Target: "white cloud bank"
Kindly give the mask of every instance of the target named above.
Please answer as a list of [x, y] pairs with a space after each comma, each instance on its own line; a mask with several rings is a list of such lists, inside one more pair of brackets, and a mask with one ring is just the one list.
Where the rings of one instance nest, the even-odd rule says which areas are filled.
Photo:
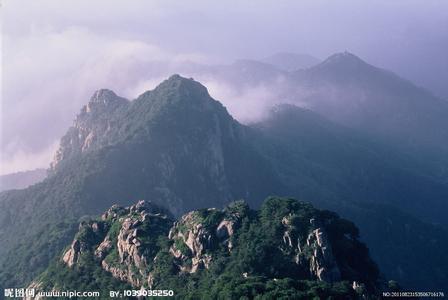
[[157, 71], [143, 68], [153, 63], [168, 61], [177, 62], [198, 60], [199, 55], [184, 53], [180, 54], [172, 53], [140, 40], [117, 38], [101, 35], [82, 27], [70, 27], [60, 31], [45, 28], [34, 28], [30, 34], [16, 37], [3, 35], [4, 51], [3, 73], [2, 128], [1, 165], [3, 174], [13, 171], [20, 171], [38, 167], [47, 167], [52, 156], [48, 152], [54, 150], [54, 146], [62, 135], [70, 125], [75, 115], [88, 100], [95, 90], [102, 88], [108, 88], [125, 97], [133, 98], [143, 91], [153, 88], [159, 79], [163, 78]]

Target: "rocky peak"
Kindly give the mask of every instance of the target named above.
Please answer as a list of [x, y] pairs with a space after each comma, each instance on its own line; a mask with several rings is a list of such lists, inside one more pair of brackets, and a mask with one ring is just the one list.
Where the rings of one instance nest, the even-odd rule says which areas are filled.
[[108, 89], [102, 89], [95, 91], [87, 105], [82, 109], [81, 114], [86, 113], [102, 112], [102, 111], [110, 109], [120, 105], [126, 104], [128, 101], [127, 99], [117, 96], [114, 92]]
[[170, 76], [170, 77], [159, 84], [155, 89], [144, 93], [138, 97], [137, 102], [146, 102], [150, 105], [153, 112], [161, 111], [172, 108], [177, 109], [188, 109], [188, 111], [207, 110], [211, 110], [222, 106], [220, 103], [211, 98], [205, 86], [191, 78], [185, 78], [177, 74]]
[[[224, 272], [230, 272], [244, 281], [258, 277], [268, 278], [289, 277], [295, 280], [318, 281], [328, 284], [346, 282], [347, 289], [359, 290], [359, 286], [363, 286], [363, 292], [376, 288], [378, 273], [369, 271], [372, 264], [366, 250], [354, 236], [347, 233], [353, 231], [352, 224], [329, 212], [316, 210], [311, 205], [291, 199], [269, 198], [264, 203], [259, 211], [251, 210], [243, 200], [235, 202], [222, 209], [211, 208], [192, 211], [184, 215], [176, 222], [160, 208], [147, 201], [140, 201], [134, 205], [127, 207], [112, 206], [100, 219], [81, 223], [79, 231], [69, 249], [64, 254], [61, 261], [74, 272], [85, 263], [94, 263], [117, 280], [131, 284], [135, 288], [155, 288], [168, 281], [177, 279], [188, 280], [193, 272], [196, 279], [215, 274], [200, 271], [211, 268], [217, 262]], [[49, 280], [43, 275], [42, 282]]]
[[102, 144], [104, 139], [112, 129], [116, 123], [114, 120], [116, 111], [122, 107], [126, 107], [129, 103], [127, 99], [117, 96], [112, 90], [102, 89], [95, 92], [92, 96], [88, 104], [83, 107], [77, 116], [72, 126], [65, 135], [61, 139], [59, 148], [56, 153], [53, 161], [50, 166], [52, 170], [55, 170], [59, 163], [65, 159], [78, 155], [94, 147], [98, 147]]
[[100, 89], [96, 91], [95, 91], [93, 95], [91, 97], [89, 103], [101, 103], [106, 105], [109, 104], [115, 100], [119, 98], [112, 90], [106, 89]]
[[94, 257], [105, 271], [111, 273], [113, 277], [129, 283], [134, 286], [141, 286], [145, 284], [149, 275], [147, 271], [148, 264], [153, 260], [157, 251], [157, 238], [159, 234], [166, 235], [172, 223], [171, 215], [164, 209], [155, 205], [150, 201], [141, 200], [134, 205], [127, 207], [113, 206], [101, 216], [101, 220], [97, 220], [81, 223], [79, 231], [69, 249], [64, 253], [62, 260], [67, 266], [72, 268], [81, 263], [83, 255], [90, 255]]

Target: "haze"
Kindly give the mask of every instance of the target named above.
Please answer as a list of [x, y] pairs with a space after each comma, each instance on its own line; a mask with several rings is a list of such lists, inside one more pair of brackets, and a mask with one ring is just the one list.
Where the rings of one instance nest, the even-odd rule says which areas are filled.
[[[48, 166], [59, 140], [71, 123], [76, 114], [98, 88], [110, 88], [118, 94], [132, 99], [145, 90], [151, 89], [166, 76], [165, 70], [157, 70], [158, 65], [170, 65], [170, 72], [183, 62], [195, 62], [203, 64], [226, 64], [240, 58], [260, 59], [278, 52], [288, 52], [308, 54], [323, 59], [336, 52], [348, 50], [372, 64], [391, 70], [448, 100], [446, 81], [448, 77], [448, 2], [444, 1], [268, 1], [151, 1], [61, 1], [5, 0], [2, 9], [2, 53], [1, 174]], [[256, 106], [269, 104], [269, 89], [265, 87], [238, 95], [220, 83], [209, 81], [210, 94], [230, 107], [230, 112], [240, 119], [255, 113]], [[147, 70], [141, 66], [153, 66]]]

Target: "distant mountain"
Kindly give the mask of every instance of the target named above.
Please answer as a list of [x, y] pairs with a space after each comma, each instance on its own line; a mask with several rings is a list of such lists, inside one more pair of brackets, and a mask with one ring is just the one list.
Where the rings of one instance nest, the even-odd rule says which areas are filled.
[[[338, 124], [354, 129], [363, 135], [411, 157], [425, 175], [444, 182], [448, 182], [448, 122], [446, 117], [448, 113], [448, 102], [436, 97], [428, 91], [404, 79], [389, 71], [372, 66], [349, 51], [332, 55], [322, 62], [305, 69], [295, 70], [290, 73], [265, 62], [246, 61], [225, 66], [210, 66], [199, 72], [192, 71], [184, 73], [206, 82], [218, 82], [226, 88], [235, 92], [244, 102], [244, 97], [252, 90], [267, 91], [261, 94], [256, 94], [248, 100], [251, 108], [259, 97], [260, 109], [267, 107], [266, 102], [274, 104], [288, 103], [307, 108]], [[237, 108], [245, 107], [242, 103]]]
[[259, 148], [275, 167], [283, 183], [287, 184], [291, 193], [306, 199], [340, 212], [337, 207], [342, 199], [358, 202], [384, 203], [398, 207], [402, 210], [429, 222], [448, 227], [448, 223], [443, 212], [447, 207], [448, 185], [425, 175], [425, 170], [415, 163], [412, 158], [376, 142], [349, 128], [330, 121], [310, 110], [290, 105], [279, 105], [273, 108], [266, 119], [251, 126], [259, 131], [263, 138]]
[[[333, 55], [320, 64], [309, 69], [297, 72], [292, 76], [297, 89], [307, 89], [307, 96], [300, 100], [308, 103], [309, 108], [332, 120], [363, 132], [407, 152], [420, 151], [433, 154], [448, 151], [448, 128], [447, 124], [448, 106], [447, 102], [437, 98], [427, 91], [422, 89], [390, 72], [370, 65], [351, 53], [346, 52]], [[439, 175], [444, 175], [445, 170], [439, 169]]]
[[379, 295], [380, 286], [384, 291], [376, 265], [369, 257], [367, 248], [358, 239], [358, 230], [353, 223], [340, 218], [332, 212], [316, 210], [309, 204], [289, 199], [269, 198], [262, 205], [260, 211], [252, 211], [244, 201], [235, 202], [222, 209], [211, 208], [192, 211], [184, 215], [174, 223], [170, 214], [149, 202], [141, 201], [127, 208], [113, 206], [98, 219], [82, 222], [70, 247], [41, 275], [30, 285], [40, 290], [96, 290], [108, 295], [112, 283], [116, 291], [119, 286], [136, 289], [169, 290], [179, 299], [236, 299], [261, 295], [274, 299], [285, 295], [295, 298], [323, 298], [332, 297], [350, 299]]
[[316, 65], [320, 63], [320, 60], [310, 55], [306, 54], [299, 54], [295, 53], [281, 52], [267, 57], [261, 60], [261, 61], [272, 65], [282, 70], [290, 72], [299, 70], [300, 69], [306, 69]]
[[44, 169], [34, 169], [36, 170], [24, 171], [10, 174], [0, 175], [0, 192], [2, 191], [14, 189], [22, 189], [39, 182], [43, 180], [47, 175], [47, 171]]
[[[362, 234], [365, 229], [369, 236], [362, 235], [372, 249], [372, 255], [378, 262], [386, 277], [399, 280], [409, 287], [435, 288], [448, 282], [446, 252], [448, 248], [445, 230], [418, 219], [432, 220], [446, 227], [446, 220], [443, 216], [448, 188], [445, 184], [425, 175], [412, 160], [348, 128], [334, 123], [310, 111], [291, 106], [281, 106], [272, 111], [265, 121], [249, 126], [242, 125], [232, 118], [223, 105], [210, 97], [206, 88], [196, 81], [175, 75], [131, 102], [107, 90], [101, 90], [95, 93], [63, 138], [49, 176], [42, 182], [23, 190], [7, 191], [0, 194], [0, 283], [10, 286], [22, 286], [46, 268], [51, 260], [70, 242], [80, 221], [99, 214], [113, 204], [128, 206], [139, 199], [150, 199], [154, 204], [163, 206], [177, 217], [188, 211], [206, 207], [222, 207], [235, 199], [244, 199], [254, 208], [260, 207], [262, 199], [269, 195], [290, 195], [357, 220]], [[412, 238], [409, 228], [420, 234]], [[385, 235], [403, 238], [386, 239]], [[417, 259], [406, 260], [409, 256]]]

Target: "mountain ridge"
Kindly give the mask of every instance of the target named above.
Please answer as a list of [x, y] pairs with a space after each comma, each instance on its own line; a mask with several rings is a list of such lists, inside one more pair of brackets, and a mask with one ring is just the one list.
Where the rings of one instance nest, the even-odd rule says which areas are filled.
[[[103, 214], [101, 218], [81, 223], [77, 234], [71, 245], [57, 261], [30, 285], [43, 289], [76, 289], [85, 288], [89, 281], [69, 281], [66, 276], [71, 273], [89, 277], [84, 268], [103, 269], [101, 277], [89, 282], [101, 282], [100, 286], [88, 286], [92, 290], [105, 289], [104, 283], [111, 277], [137, 288], [173, 290], [177, 297], [215, 298], [228, 293], [225, 286], [216, 283], [229, 276], [237, 280], [236, 285], [250, 284], [251, 280], [259, 278], [257, 293], [266, 293], [273, 288], [267, 282], [275, 283], [278, 279], [291, 282], [297, 280], [311, 286], [321, 286], [319, 291], [288, 283], [288, 294], [303, 297], [312, 295], [346, 297], [350, 299], [377, 294], [381, 283], [376, 265], [369, 257], [367, 248], [358, 241], [358, 229], [350, 222], [340, 218], [334, 213], [316, 210], [309, 204], [295, 200], [271, 197], [265, 200], [258, 212], [251, 210], [244, 201], [233, 202], [221, 210], [212, 208], [190, 211], [174, 223], [171, 216], [148, 201], [143, 201], [126, 208], [114, 205]], [[248, 295], [243, 292], [232, 291], [232, 299]], [[285, 294], [285, 291], [270, 291], [271, 296]], [[212, 286], [208, 289], [197, 288], [205, 282]], [[216, 268], [225, 268], [217, 274]]]
[[[367, 178], [359, 167], [365, 168], [368, 175], [388, 171], [378, 158], [367, 156], [368, 160], [352, 161], [353, 148], [343, 144], [351, 133], [339, 129], [329, 121], [324, 121], [308, 111], [305, 118], [294, 119], [280, 116], [280, 120], [296, 124], [287, 131], [277, 127], [284, 135], [260, 132], [259, 128], [242, 125], [230, 116], [224, 106], [209, 96], [205, 87], [190, 79], [174, 76], [154, 90], [145, 93], [135, 100], [119, 106], [100, 124], [94, 124], [98, 132], [88, 148], [83, 152], [81, 143], [58, 164], [54, 174], [41, 183], [24, 190], [0, 193], [0, 236], [5, 243], [0, 250], [3, 259], [1, 276], [5, 283], [25, 282], [45, 267], [50, 259], [67, 244], [80, 219], [99, 213], [114, 203], [126, 206], [139, 199], [152, 199], [154, 203], [166, 206], [177, 216], [188, 210], [212, 206], [221, 207], [233, 199], [244, 198], [252, 207], [257, 207], [266, 195], [293, 195], [320, 205], [324, 204], [353, 216], [365, 210], [366, 202], [354, 196], [369, 192], [354, 180]], [[386, 255], [399, 258], [410, 249], [420, 249], [410, 239], [397, 246], [390, 240], [373, 253], [380, 263], [385, 264]], [[435, 253], [425, 265], [447, 265], [437, 251], [446, 249], [439, 235], [434, 234], [410, 217], [408, 222], [437, 241], [437, 249], [425, 250]], [[379, 199], [392, 199], [396, 189], [384, 193], [384, 188], [375, 195]], [[379, 208], [372, 213], [383, 228], [387, 223]], [[332, 132], [334, 147], [322, 147], [328, 134], [327, 129]], [[400, 199], [418, 203], [419, 197], [412, 194], [402, 194]], [[397, 275], [394, 265], [387, 264], [385, 272], [394, 279]], [[328, 149], [340, 155], [339, 161], [329, 160]], [[369, 218], [360, 219], [361, 230], [370, 227]], [[405, 275], [400, 282], [416, 284], [415, 278]], [[379, 176], [373, 183], [380, 187], [384, 185], [384, 176]], [[402, 178], [401, 188], [410, 182], [407, 172]], [[417, 178], [415, 187], [430, 185]], [[406, 229], [392, 227], [387, 230], [396, 230], [398, 236]], [[60, 142], [72, 145], [70, 129], [68, 138]], [[375, 231], [370, 231], [373, 240], [380, 239]], [[395, 250], [390, 252], [379, 251], [388, 247]], [[33, 263], [29, 265], [25, 257], [32, 257]], [[343, 167], [348, 158], [351, 168]], [[387, 157], [379, 152], [375, 154], [380, 158]], [[446, 280], [441, 271], [440, 281]], [[425, 286], [430, 286], [431, 282], [424, 282]], [[424, 261], [418, 259], [416, 266]]]

